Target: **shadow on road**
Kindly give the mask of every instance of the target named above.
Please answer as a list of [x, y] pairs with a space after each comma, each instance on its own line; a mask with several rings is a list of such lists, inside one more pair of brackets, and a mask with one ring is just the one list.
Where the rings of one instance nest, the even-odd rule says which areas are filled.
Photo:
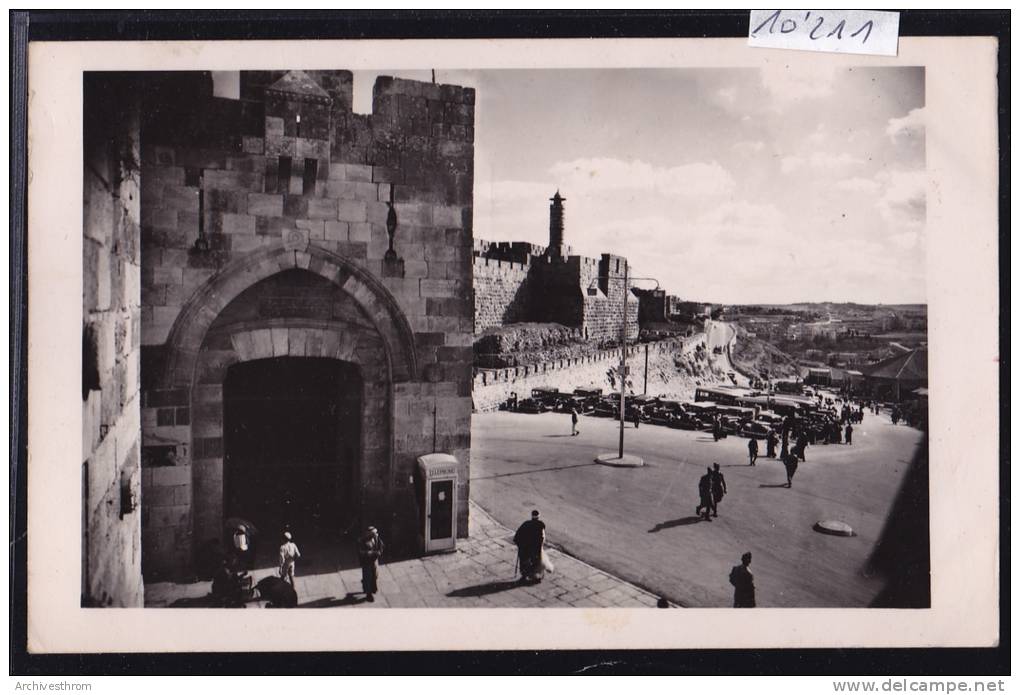
[[600, 464], [592, 463], [576, 464], [563, 466], [543, 468], [497, 474], [486, 476], [470, 477], [471, 481], [500, 478], [512, 476], [526, 475], [534, 473], [564, 470], [583, 467], [596, 466]]
[[785, 483], [780, 484], [760, 484], [758, 488], [786, 488], [789, 486]]
[[298, 608], [330, 608], [344, 606], [355, 605], [366, 602], [366, 598], [352, 593], [348, 593], [342, 598], [326, 597], [299, 604]]
[[521, 585], [516, 581], [502, 581], [497, 582], [475, 585], [454, 590], [446, 594], [449, 597], [478, 597], [497, 593], [511, 589]]
[[668, 521], [657, 524], [654, 528], [648, 530], [647, 533], [656, 533], [662, 530], [675, 527], [696, 524], [705, 520], [699, 516], [689, 516], [682, 518]]
[[550, 434], [548, 435], [544, 435], [544, 437], [549, 438], [550, 438], [572, 437], [576, 435], [568, 434]]

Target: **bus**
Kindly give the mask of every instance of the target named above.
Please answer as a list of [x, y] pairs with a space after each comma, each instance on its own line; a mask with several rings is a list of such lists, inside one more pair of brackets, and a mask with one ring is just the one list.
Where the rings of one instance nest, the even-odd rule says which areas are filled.
[[695, 392], [695, 402], [706, 401], [711, 401], [719, 404], [732, 405], [738, 405], [739, 400], [749, 395], [749, 391], [728, 387], [698, 387]]

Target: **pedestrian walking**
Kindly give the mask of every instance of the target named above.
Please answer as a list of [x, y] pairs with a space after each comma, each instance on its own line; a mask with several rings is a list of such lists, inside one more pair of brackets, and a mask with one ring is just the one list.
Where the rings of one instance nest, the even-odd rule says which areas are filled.
[[544, 577], [545, 570], [542, 560], [546, 525], [540, 519], [540, 514], [538, 510], [532, 510], [530, 519], [521, 524], [514, 535], [513, 541], [518, 550], [518, 559], [521, 582], [541, 582]]
[[845, 443], [850, 446], [852, 443], [853, 428], [851, 424], [848, 423], [845, 430]]
[[578, 412], [576, 408], [571, 408], [571, 436], [576, 436], [580, 433], [577, 427], [579, 416]]
[[727, 489], [724, 476], [721, 472], [719, 463], [714, 463], [712, 473], [712, 489], [713, 511], [713, 516], [718, 517], [718, 504], [726, 493]]
[[783, 460], [785, 467], [787, 478], [787, 487], [792, 489], [792, 480], [798, 468], [798, 456], [791, 451]]
[[280, 578], [286, 581], [293, 587], [295, 584], [294, 576], [295, 578], [296, 560], [302, 555], [292, 538], [292, 534], [288, 531], [283, 534], [283, 542], [280, 547], [279, 551], [280, 565], [279, 572]]
[[729, 580], [734, 587], [734, 608], [752, 608], [756, 607], [754, 578], [749, 568], [753, 556], [749, 551], [741, 556], [741, 564], [736, 566], [731, 569]]
[[634, 408], [632, 416], [632, 419], [635, 429], [639, 428], [640, 422], [640, 411], [638, 408]]
[[712, 483], [713, 473], [712, 468], [709, 467], [706, 474], [699, 479], [699, 496], [700, 500], [699, 504], [696, 508], [696, 516], [701, 516], [704, 508], [704, 514], [702, 518], [707, 521], [710, 521], [710, 512], [713, 511], [714, 503], [712, 492]]
[[757, 457], [758, 457], [759, 447], [757, 438], [752, 436], [748, 443], [749, 463], [750, 466], [755, 466]]
[[782, 437], [782, 446], [780, 454], [781, 459], [785, 461], [789, 453], [789, 432], [784, 429]]
[[766, 454], [768, 458], [774, 458], [776, 455], [776, 447], [778, 443], [778, 437], [774, 430], [770, 430], [766, 438], [767, 452]]
[[375, 526], [369, 526], [362, 535], [358, 543], [358, 555], [362, 573], [362, 586], [368, 602], [375, 602], [374, 594], [378, 593], [378, 562], [384, 551], [384, 544]]

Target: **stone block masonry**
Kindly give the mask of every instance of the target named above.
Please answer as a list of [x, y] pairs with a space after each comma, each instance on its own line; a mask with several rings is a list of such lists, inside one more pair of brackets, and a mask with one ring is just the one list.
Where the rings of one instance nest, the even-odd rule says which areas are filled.
[[[636, 338], [639, 330], [638, 298], [624, 289], [624, 271], [628, 263], [625, 258], [604, 254], [599, 260], [575, 255], [561, 256], [550, 252], [551, 247], [542, 247], [522, 242], [498, 243], [476, 240], [473, 244], [475, 309], [474, 314], [474, 330], [477, 335], [492, 327], [521, 322], [552, 322], [576, 329], [585, 340], [601, 345], [618, 342], [624, 320], [624, 295], [627, 303], [627, 338]], [[562, 245], [555, 248], [565, 252], [570, 249]]]
[[135, 505], [141, 494], [139, 365], [140, 321], [139, 185], [140, 103], [137, 79], [123, 75], [85, 73], [84, 148], [83, 330], [82, 365], [83, 418], [81, 479], [82, 483], [81, 602], [83, 606], [142, 607], [143, 601], [141, 558], [141, 515]]
[[[413, 480], [417, 456], [441, 449], [460, 460], [459, 529], [466, 534], [471, 408], [473, 118], [474, 90], [382, 77], [375, 84], [372, 115], [353, 114], [350, 71], [254, 71], [241, 74], [241, 101], [220, 99], [196, 85], [189, 100], [175, 99], [184, 76], [148, 85], [141, 138], [140, 306], [137, 336], [142, 351], [143, 509], [143, 555], [147, 578], [179, 577], [191, 573], [201, 545], [220, 539], [223, 517], [232, 513], [228, 491], [230, 446], [224, 432], [224, 383], [233, 364], [286, 357], [338, 360], [356, 366], [364, 390], [359, 443], [351, 470], [340, 475], [355, 490], [352, 523], [377, 525], [394, 548], [414, 548], [421, 528]], [[94, 295], [105, 297], [109, 290], [96, 286]], [[215, 126], [197, 127], [215, 115]]]

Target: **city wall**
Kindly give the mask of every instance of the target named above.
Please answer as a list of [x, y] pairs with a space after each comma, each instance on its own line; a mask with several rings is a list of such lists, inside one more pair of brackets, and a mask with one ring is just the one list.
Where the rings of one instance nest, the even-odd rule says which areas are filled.
[[529, 280], [531, 269], [530, 261], [517, 262], [475, 256], [473, 264], [475, 307], [475, 317], [474, 330], [479, 333], [488, 328], [529, 320], [532, 286]]
[[[605, 393], [619, 390], [618, 376], [620, 357], [620, 350], [602, 350], [587, 355], [531, 365], [500, 369], [476, 369], [472, 393], [475, 412], [494, 411], [514, 393], [521, 399], [529, 397], [533, 388], [552, 387], [569, 392], [576, 388], [602, 388]], [[628, 347], [628, 376], [627, 381], [627, 393], [642, 393], [645, 381], [645, 349], [649, 351], [648, 368], [648, 392], [654, 394], [676, 392], [682, 379], [673, 366], [675, 358], [689, 355], [703, 336], [699, 335], [691, 338], [672, 338]]]
[[[578, 329], [584, 339], [600, 344], [618, 342], [623, 321], [624, 273], [627, 262], [625, 258], [605, 254], [599, 259], [573, 255], [564, 258], [545, 256], [546, 248], [520, 242], [497, 244], [476, 239], [474, 243], [473, 279], [474, 283], [474, 329], [476, 334], [490, 328], [517, 322], [551, 322]], [[627, 291], [627, 338], [637, 338], [639, 322], [639, 300]]]

